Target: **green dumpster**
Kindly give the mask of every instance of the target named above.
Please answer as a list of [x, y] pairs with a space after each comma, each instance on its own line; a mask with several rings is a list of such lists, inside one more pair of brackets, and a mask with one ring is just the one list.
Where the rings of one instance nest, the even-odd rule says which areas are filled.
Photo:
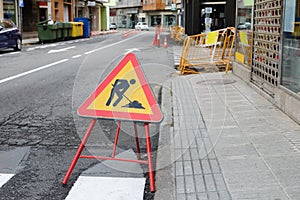
[[69, 39], [71, 37], [72, 25], [72, 24], [67, 22], [62, 26], [64, 26], [63, 31], [63, 38], [65, 39]]
[[64, 23], [60, 22], [59, 22], [57, 23], [56, 24], [57, 27], [56, 32], [56, 39], [59, 40], [63, 40], [64, 39], [63, 36]]
[[49, 20], [45, 21], [44, 21], [37, 24], [38, 28], [38, 37], [40, 42], [49, 41], [53, 41], [57, 39], [57, 25], [55, 24], [48, 24], [48, 22]]

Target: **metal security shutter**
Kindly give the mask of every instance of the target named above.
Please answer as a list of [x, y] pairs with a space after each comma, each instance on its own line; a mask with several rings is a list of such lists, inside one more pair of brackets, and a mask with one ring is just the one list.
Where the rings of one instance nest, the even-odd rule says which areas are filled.
[[253, 60], [251, 76], [251, 80], [253, 83], [272, 96], [274, 96], [274, 91], [275, 87], [277, 87], [279, 80], [278, 70], [279, 66], [279, 52], [281, 24], [281, 19], [283, 0], [254, 0], [255, 11], [254, 18], [254, 27], [253, 50]]

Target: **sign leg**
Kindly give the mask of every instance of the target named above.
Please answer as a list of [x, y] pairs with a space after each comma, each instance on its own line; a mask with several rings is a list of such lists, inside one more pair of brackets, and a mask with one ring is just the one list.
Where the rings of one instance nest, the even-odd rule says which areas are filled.
[[142, 158], [140, 156], [140, 151], [139, 140], [138, 135], [136, 122], [134, 122], [134, 130], [135, 134], [136, 146], [138, 155], [138, 159]]
[[156, 188], [155, 190], [154, 174], [152, 162], [152, 152], [150, 138], [149, 128], [149, 124], [148, 123], [144, 123], [144, 127], [146, 140], [146, 145], [148, 161], [148, 170], [150, 186], [150, 190], [151, 192], [155, 192]]
[[62, 182], [62, 184], [66, 185], [71, 174], [80, 156], [85, 145], [92, 130], [96, 122], [96, 119], [93, 119], [90, 124], [87, 131], [86, 132], [84, 137], [81, 142], [80, 146], [78, 147], [77, 151], [69, 168]]
[[119, 133], [120, 131], [121, 121], [119, 121], [117, 127], [116, 134], [114, 142], [113, 150], [112, 154], [112, 158], [114, 158], [115, 157], [116, 149], [118, 141]]

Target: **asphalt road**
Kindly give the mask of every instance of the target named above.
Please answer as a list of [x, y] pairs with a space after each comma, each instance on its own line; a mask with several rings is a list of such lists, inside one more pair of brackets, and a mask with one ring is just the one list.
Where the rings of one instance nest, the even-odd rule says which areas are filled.
[[[170, 49], [152, 47], [154, 32], [138, 32], [126, 38], [122, 38], [120, 33], [104, 36], [98, 36], [86, 39], [73, 40], [47, 44], [38, 44], [24, 47], [21, 52], [14, 52], [0, 51], [0, 161], [0, 173], [11, 173], [15, 175], [0, 188], [0, 199], [6, 200], [15, 199], [29, 200], [40, 199], [65, 199], [77, 178], [83, 171], [98, 162], [94, 160], [79, 160], [73, 172], [67, 185], [63, 187], [61, 183], [83, 135], [91, 119], [78, 117], [77, 112], [78, 107], [117, 64], [127, 52], [134, 52], [138, 59], [158, 100], [162, 82], [177, 73], [173, 68], [173, 58]], [[109, 154], [113, 143], [114, 134], [116, 127], [116, 122], [112, 120], [98, 120], [94, 132], [98, 134], [91, 135], [87, 148], [86, 154]], [[133, 135], [131, 122], [122, 123], [122, 131], [120, 136], [118, 153], [129, 149], [136, 150]], [[153, 123], [150, 127], [152, 144], [155, 151], [158, 138], [158, 125]], [[125, 172], [114, 172], [116, 176], [120, 174], [132, 175]], [[148, 194], [149, 190], [146, 186], [145, 192], [150, 200], [152, 196]], [[145, 151], [145, 143], [141, 142], [142, 151]], [[142, 124], [137, 127], [142, 130]]]

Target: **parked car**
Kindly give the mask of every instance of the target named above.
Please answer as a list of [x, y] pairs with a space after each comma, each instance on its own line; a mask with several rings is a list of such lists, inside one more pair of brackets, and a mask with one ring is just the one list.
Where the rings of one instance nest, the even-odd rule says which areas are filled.
[[146, 22], [139, 22], [135, 25], [135, 29], [138, 30], [147, 30], [148, 32], [149, 28]]
[[20, 51], [22, 47], [22, 39], [20, 31], [18, 29], [12, 20], [8, 19], [0, 19], [0, 49], [11, 48], [12, 48], [17, 51]]
[[116, 23], [110, 23], [109, 28], [111, 30], [116, 30], [117, 28], [117, 27]]

